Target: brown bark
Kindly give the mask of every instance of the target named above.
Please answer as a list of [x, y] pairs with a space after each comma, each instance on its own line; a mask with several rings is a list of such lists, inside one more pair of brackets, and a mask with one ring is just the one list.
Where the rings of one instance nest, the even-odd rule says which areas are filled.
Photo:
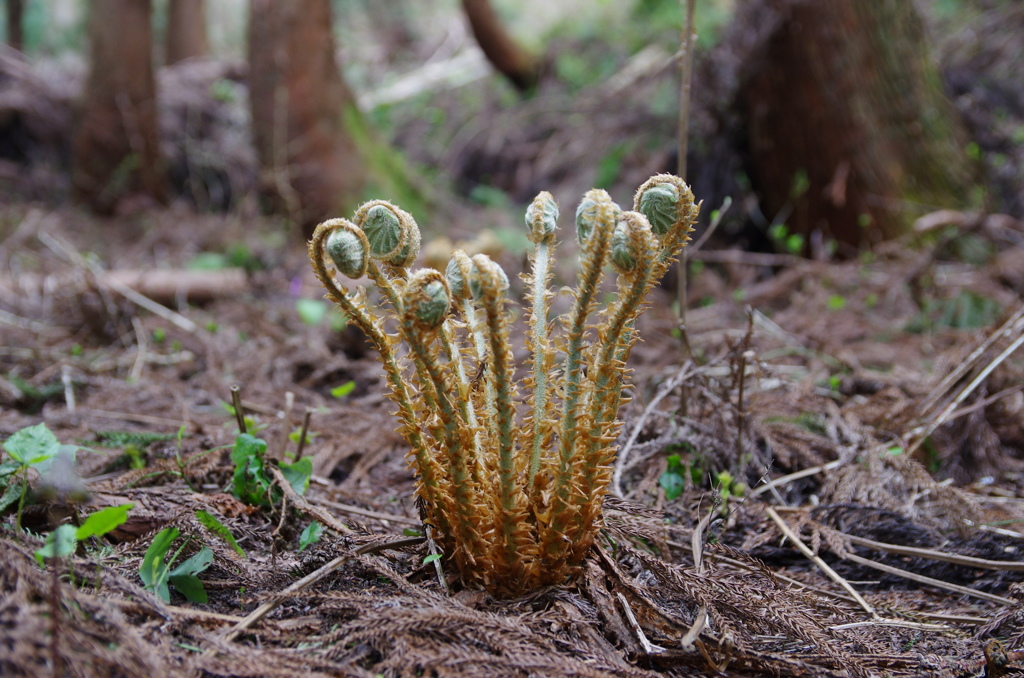
[[263, 173], [263, 184], [274, 208], [287, 210], [307, 226], [326, 217], [346, 213], [362, 195], [367, 170], [365, 161], [353, 135], [353, 121], [359, 117], [352, 93], [343, 79], [336, 60], [329, 0], [308, 0], [301, 3], [270, 0], [251, 0], [249, 33], [250, 95], [254, 140]]
[[168, 7], [167, 28], [165, 43], [165, 65], [170, 65], [186, 59], [207, 56], [209, 52], [205, 16], [205, 0], [170, 0]]
[[23, 27], [24, 0], [6, 0], [6, 7], [7, 42], [10, 47], [18, 51], [23, 51], [24, 46]]
[[155, 80], [152, 61], [151, 4], [149, 0], [94, 0], [90, 5], [89, 25], [90, 67], [84, 91], [81, 120], [75, 137], [72, 176], [76, 197], [100, 213], [112, 212], [123, 197], [141, 191], [160, 201], [166, 200], [166, 188], [159, 146]]
[[539, 73], [539, 64], [537, 59], [515, 42], [505, 29], [496, 13], [488, 0], [462, 0], [462, 6], [476, 40], [490, 63], [518, 89], [523, 92], [536, 84]]
[[846, 244], [859, 246], [905, 234], [917, 216], [937, 206], [965, 206], [975, 176], [963, 151], [966, 140], [958, 118], [944, 95], [922, 22], [912, 3], [895, 0], [859, 0], [855, 2], [823, 2], [816, 0], [780, 2], [787, 14], [769, 39], [742, 89], [754, 170], [753, 185], [762, 196], [763, 210], [769, 218], [780, 214], [793, 231], [806, 234], [817, 231]]

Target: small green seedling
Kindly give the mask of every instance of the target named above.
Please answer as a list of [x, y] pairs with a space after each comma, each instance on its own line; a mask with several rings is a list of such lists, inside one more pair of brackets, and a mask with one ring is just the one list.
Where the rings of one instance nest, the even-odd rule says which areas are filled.
[[[301, 428], [298, 428], [289, 433], [288, 439], [293, 443], [298, 444], [301, 436]], [[307, 431], [302, 445], [306, 445], [312, 442], [312, 440], [320, 436], [319, 432]]]
[[200, 523], [227, 543], [239, 555], [243, 557], [247, 557], [245, 552], [240, 546], [228, 528], [213, 515], [206, 511], [202, 510], [197, 510], [195, 516]]
[[235, 466], [231, 487], [233, 496], [251, 505], [267, 505], [272, 482], [266, 467], [265, 455], [267, 442], [246, 432], [237, 436], [231, 456]]
[[770, 227], [768, 231], [768, 235], [775, 245], [777, 249], [789, 254], [798, 255], [802, 252], [805, 244], [804, 237], [798, 233], [791, 233], [787, 225], [783, 224], [775, 224]]
[[[273, 481], [265, 457], [267, 442], [248, 434], [239, 434], [230, 457], [236, 466], [232, 480], [232, 494], [242, 501], [255, 506], [266, 506], [277, 502], [280, 498], [280, 491], [273, 487]], [[289, 484], [297, 494], [302, 495], [308, 490], [313, 471], [312, 462], [309, 458], [304, 458], [292, 463], [279, 463], [278, 465]]]
[[671, 501], [679, 497], [684, 489], [686, 477], [689, 476], [692, 483], [697, 484], [701, 482], [702, 470], [696, 466], [692, 466], [689, 462], [683, 462], [680, 454], [671, 454], [666, 458], [667, 468], [659, 478], [659, 485], [664, 489], [666, 500]]
[[685, 486], [685, 481], [684, 477], [685, 469], [681, 462], [681, 457], [677, 454], [668, 456], [666, 469], [659, 478], [659, 484], [665, 492], [665, 496], [666, 500], [671, 501], [679, 497], [682, 493]]
[[352, 393], [356, 387], [356, 383], [351, 380], [331, 389], [330, 394], [334, 397], [340, 399], [345, 397]]
[[322, 300], [306, 299], [298, 299], [295, 303], [296, 311], [300, 319], [304, 324], [312, 326], [317, 326], [326, 318], [329, 308], [328, 304]]
[[739, 481], [733, 478], [731, 473], [723, 470], [716, 474], [715, 481], [721, 502], [720, 511], [724, 517], [728, 512], [728, 505], [730, 500], [741, 498], [746, 492], [748, 488], [745, 483]]
[[846, 308], [847, 300], [843, 295], [837, 294], [833, 294], [826, 300], [826, 306], [829, 311], [840, 311]]
[[[52, 460], [60, 453], [70, 455], [72, 464], [77, 447], [72, 445], [62, 445], [44, 423], [20, 429], [8, 438], [3, 447], [11, 459], [0, 464], [0, 486], [5, 487], [0, 497], [0, 511], [4, 510], [17, 500], [16, 529], [20, 530], [23, 510], [28, 490], [28, 472], [31, 467], [42, 473], [52, 464]], [[20, 473], [20, 485], [15, 478]]]
[[78, 543], [92, 537], [100, 537], [110, 532], [126, 522], [129, 510], [134, 507], [134, 502], [121, 505], [105, 508], [90, 515], [78, 528], [69, 524], [63, 524], [48, 534], [43, 546], [34, 553], [36, 559], [42, 567], [47, 559], [64, 558], [73, 554], [77, 548]]
[[169, 584], [193, 603], [206, 603], [208, 599], [204, 588], [197, 575], [206, 570], [213, 563], [213, 552], [205, 546], [199, 552], [172, 569], [174, 563], [191, 538], [179, 547], [169, 559], [167, 555], [173, 542], [180, 534], [179, 528], [166, 528], [155, 536], [144, 557], [139, 573], [146, 589], [155, 593], [165, 602], [170, 602]]
[[319, 522], [314, 520], [306, 527], [300, 535], [299, 552], [301, 552], [313, 544], [317, 543], [321, 539], [324, 529]]

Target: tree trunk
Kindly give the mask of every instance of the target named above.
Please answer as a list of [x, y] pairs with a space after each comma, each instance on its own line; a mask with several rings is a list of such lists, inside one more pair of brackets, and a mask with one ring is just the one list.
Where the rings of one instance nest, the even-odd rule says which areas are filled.
[[186, 59], [207, 56], [209, 52], [205, 16], [205, 0], [170, 0], [168, 7], [167, 28], [165, 43], [165, 65], [170, 65]]
[[286, 211], [295, 216], [307, 227], [322, 219], [347, 213], [362, 196], [367, 170], [364, 155], [355, 138], [356, 128], [365, 130], [352, 93], [343, 79], [336, 60], [329, 0], [307, 0], [301, 3], [278, 0], [251, 0], [249, 33], [250, 95], [254, 140], [263, 173], [262, 184], [273, 208]]
[[506, 31], [499, 18], [488, 0], [462, 0], [462, 6], [476, 40], [490, 63], [520, 91], [528, 90], [536, 84], [539, 74], [539, 64], [536, 58], [516, 43]]
[[966, 138], [957, 116], [945, 96], [921, 19], [911, 2], [900, 0], [859, 0], [855, 2], [792, 0], [782, 3], [788, 13], [768, 40], [741, 88], [741, 103], [747, 118], [755, 188], [761, 195], [765, 216], [784, 219], [791, 231], [808, 235], [817, 231], [842, 243], [860, 246], [906, 234], [914, 218], [937, 207], [965, 207], [976, 175], [964, 151]]
[[10, 47], [20, 52], [24, 50], [23, 24], [24, 0], [6, 0], [6, 7], [7, 42]]
[[89, 9], [90, 68], [83, 96], [81, 119], [74, 142], [72, 176], [76, 197], [100, 213], [108, 213], [114, 210], [121, 199], [131, 193], [143, 191], [162, 203], [166, 198], [166, 187], [159, 147], [156, 89], [152, 60], [151, 0], [92, 0]]

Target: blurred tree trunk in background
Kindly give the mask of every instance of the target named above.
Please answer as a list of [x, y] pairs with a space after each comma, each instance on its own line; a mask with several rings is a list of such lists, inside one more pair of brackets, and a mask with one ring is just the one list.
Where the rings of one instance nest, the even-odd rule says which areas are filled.
[[407, 51], [414, 45], [416, 38], [416, 31], [411, 25], [410, 0], [389, 0], [385, 2], [367, 2], [365, 8], [373, 25], [373, 29], [388, 52], [393, 53]]
[[207, 37], [204, 0], [170, 0], [168, 7], [167, 24], [165, 43], [165, 65], [170, 65], [189, 58], [207, 56], [209, 52]]
[[19, 51], [23, 51], [24, 47], [23, 22], [24, 0], [6, 0], [6, 12], [7, 44], [12, 48]]
[[336, 61], [330, 0], [306, 0], [299, 2], [276, 0], [250, 0], [249, 81], [254, 140], [263, 175], [261, 182], [274, 209], [283, 210], [296, 217], [307, 227], [327, 217], [345, 215], [363, 195], [367, 170], [364, 154], [355, 135], [366, 131], [351, 91], [343, 79]]
[[939, 207], [967, 207], [976, 177], [965, 151], [966, 137], [951, 103], [946, 99], [922, 21], [913, 3], [900, 0], [861, 0], [846, 2], [797, 0], [784, 3], [786, 15], [746, 74], [740, 97], [747, 120], [754, 172], [753, 185], [760, 194], [766, 217], [783, 219], [793, 232], [808, 234], [817, 231], [840, 242], [860, 246], [906, 234], [915, 217]]
[[74, 139], [72, 177], [76, 197], [98, 212], [108, 213], [114, 210], [122, 197], [142, 191], [161, 202], [166, 199], [166, 187], [159, 147], [156, 89], [152, 58], [151, 0], [93, 0], [89, 5], [89, 72], [84, 91], [80, 123]]
[[505, 29], [496, 13], [488, 0], [462, 0], [462, 6], [476, 40], [490, 63], [520, 91], [528, 90], [536, 84], [539, 74], [539, 63], [537, 59], [514, 41]]

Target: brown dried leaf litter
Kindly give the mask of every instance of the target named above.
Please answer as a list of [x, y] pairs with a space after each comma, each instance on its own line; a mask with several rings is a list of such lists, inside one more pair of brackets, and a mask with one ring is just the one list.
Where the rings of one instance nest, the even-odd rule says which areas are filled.
[[[955, 297], [961, 284], [1003, 301], [1007, 320], [1020, 297], [994, 270], [959, 268], [924, 253], [882, 252], [875, 265], [801, 263], [772, 278], [754, 277], [748, 264], [728, 264], [701, 272], [728, 282], [706, 288], [743, 289], [755, 313], [747, 317], [729, 292], [690, 316], [691, 343], [703, 353], [701, 367], [677, 365], [669, 314], [655, 310], [641, 329], [646, 341], [635, 353], [634, 401], [626, 408], [617, 496], [606, 504], [606, 529], [578, 584], [500, 603], [473, 591], [442, 591], [424, 545], [387, 549], [418, 516], [376, 366], [349, 342], [298, 322], [281, 273], [262, 274], [258, 297], [218, 300], [188, 314], [200, 326], [215, 319], [219, 330], [188, 333], [138, 309], [104, 286], [43, 291], [36, 298], [2, 293], [6, 310], [25, 322], [0, 326], [0, 372], [41, 388], [60, 382], [64, 364], [70, 368], [76, 411], [54, 396], [37, 415], [8, 390], [0, 418], [2, 436], [43, 418], [63, 441], [85, 440], [79, 468], [92, 487], [93, 507], [137, 502], [115, 545], [80, 552], [73, 562], [41, 569], [30, 555], [40, 542], [5, 531], [0, 542], [0, 675], [46, 675], [56, 663], [65, 675], [601, 675], [743, 675], [1002, 675], [1019, 665], [1024, 633], [1021, 574], [1021, 469], [1020, 359], [1012, 356], [994, 369], [914, 455], [894, 452], [920, 424], [921, 407], [941, 412], [1014, 338], [1002, 337], [971, 362], [981, 334], [943, 327], [919, 334], [901, 330], [917, 312], [907, 271], [928, 271], [934, 296]], [[270, 426], [262, 432], [275, 456], [307, 407], [314, 409], [312, 454], [318, 477], [304, 502], [289, 500], [283, 512], [252, 510], [222, 492], [232, 469], [225, 450], [208, 452], [233, 438], [220, 404], [232, 383], [241, 383], [247, 409]], [[152, 532], [172, 525], [215, 550], [215, 564], [202, 576], [211, 599], [207, 606], [163, 603], [141, 589], [137, 571]], [[193, 494], [177, 476], [176, 441], [152, 445], [145, 472], [128, 470], [120, 451], [95, 447], [98, 433], [115, 429], [174, 433], [184, 420], [188, 425], [181, 451]], [[672, 452], [700, 470], [677, 500], [666, 501], [658, 483]], [[873, 614], [795, 548], [765, 511], [768, 505], [799, 539], [862, 597]], [[297, 554], [298, 534], [315, 514], [351, 529]], [[249, 555], [242, 559], [193, 518], [200, 507], [224, 521]], [[350, 558], [315, 584], [276, 600], [277, 593], [334, 559], [369, 545], [378, 550]], [[67, 265], [30, 238], [18, 261], [44, 274]], [[69, 514], [66, 506], [35, 506], [26, 517], [34, 533], [44, 533]], [[724, 469], [750, 486], [740, 498], [711, 491], [709, 477]], [[272, 599], [278, 606], [231, 641], [226, 636], [258, 605]], [[344, 405], [331, 398], [329, 389], [351, 379], [358, 389]], [[932, 391], [957, 365], [972, 363], [965, 374], [938, 394]], [[281, 418], [286, 390], [294, 394], [290, 426]], [[846, 299], [842, 313], [827, 312], [828, 299], [838, 294]], [[969, 592], [909, 580], [908, 575], [928, 577]], [[167, 332], [165, 343], [144, 342], [158, 326]], [[918, 547], [910, 554], [883, 550], [878, 544]]]

